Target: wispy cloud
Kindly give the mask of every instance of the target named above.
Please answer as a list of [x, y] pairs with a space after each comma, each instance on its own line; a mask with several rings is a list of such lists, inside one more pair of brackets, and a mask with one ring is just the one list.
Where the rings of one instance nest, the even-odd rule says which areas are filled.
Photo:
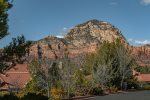
[[140, 2], [144, 5], [150, 5], [150, 0], [143, 0]]
[[64, 27], [63, 26], [62, 31], [65, 31], [69, 28], [65, 27]]
[[58, 36], [63, 36], [67, 33], [68, 29], [67, 27], [63, 27], [60, 31]]
[[71, 29], [70, 28], [64, 27], [61, 29], [61, 33], [60, 31], [61, 35], [63, 33], [69, 32], [67, 31]]
[[150, 40], [138, 40], [128, 39], [128, 42], [133, 45], [143, 45], [150, 44]]
[[118, 3], [116, 2], [109, 2], [109, 5], [114, 6], [118, 5]]
[[60, 33], [59, 34], [63, 36], [65, 36], [70, 30], [71, 29], [74, 27], [63, 27], [60, 31]]

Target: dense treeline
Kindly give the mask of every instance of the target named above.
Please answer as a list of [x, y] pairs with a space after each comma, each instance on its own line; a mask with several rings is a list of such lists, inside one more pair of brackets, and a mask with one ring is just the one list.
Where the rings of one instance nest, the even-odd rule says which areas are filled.
[[[36, 89], [31, 85], [34, 84], [37, 84], [34, 86], [38, 87], [39, 91], [48, 91], [43, 93], [47, 94], [49, 98], [69, 98], [73, 96], [80, 96], [87, 95], [91, 94], [98, 95], [105, 91], [116, 91], [119, 89], [127, 89], [126, 84], [130, 84], [131, 86], [130, 87], [137, 85], [134, 78], [132, 74], [132, 70], [136, 67], [136, 64], [130, 53], [129, 49], [123, 44], [121, 44], [119, 40], [115, 40], [117, 41], [112, 43], [106, 42], [105, 42], [97, 48], [97, 52], [92, 54], [83, 55], [82, 60], [81, 57], [80, 57], [76, 59], [77, 61], [73, 60], [73, 62], [69, 57], [69, 51], [66, 49], [63, 50], [63, 55], [65, 55], [61, 58], [57, 57], [56, 59], [43, 58], [42, 59], [40, 54], [40, 59], [34, 59], [30, 62], [29, 67], [30, 72], [32, 75], [33, 79], [31, 82], [33, 84], [31, 84], [26, 85], [29, 86], [25, 88], [25, 93], [28, 91], [37, 92], [33, 89]], [[49, 50], [56, 54], [54, 50], [51, 47]]]

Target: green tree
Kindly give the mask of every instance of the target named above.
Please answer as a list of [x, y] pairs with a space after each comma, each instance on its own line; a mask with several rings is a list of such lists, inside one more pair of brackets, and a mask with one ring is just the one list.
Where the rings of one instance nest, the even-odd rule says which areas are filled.
[[84, 62], [83, 72], [84, 70], [85, 75], [91, 75], [92, 73], [92, 67], [90, 67], [94, 65], [94, 62], [96, 58], [95, 59], [96, 55], [93, 53], [90, 54], [86, 54], [84, 60], [85, 64]]
[[[12, 42], [10, 42], [10, 44], [8, 46], [4, 47], [4, 48], [0, 56], [0, 61], [1, 71], [5, 70], [7, 67], [12, 66], [13, 66], [17, 63], [24, 63], [27, 59], [27, 58], [29, 55], [29, 49], [32, 42], [30, 41], [26, 41], [24, 36], [22, 35], [23, 36], [19, 36], [16, 38], [12, 38]], [[7, 66], [4, 66], [5, 65]]]
[[51, 99], [52, 96], [51, 95], [52, 86], [53, 88], [57, 88], [59, 85], [60, 75], [59, 60], [59, 59], [56, 53], [53, 49], [52, 47], [51, 49], [51, 45], [50, 43], [48, 44], [49, 50], [48, 52], [53, 52], [54, 56], [55, 55], [54, 59], [51, 59], [47, 57], [43, 57], [42, 54], [42, 49], [39, 44], [37, 47], [38, 51], [37, 54], [38, 52], [38, 59], [32, 59], [32, 60], [29, 65], [29, 70], [33, 78], [35, 78], [37, 80], [37, 84], [41, 87], [47, 91], [48, 98]]
[[19, 63], [23, 63], [23, 61], [27, 59], [24, 58], [28, 55], [29, 55], [29, 48], [32, 42], [30, 41], [26, 41], [24, 36], [22, 35], [23, 36], [19, 36], [16, 38], [12, 38], [12, 42], [10, 42], [10, 44], [8, 46], [4, 47], [4, 48], [3, 52], [6, 59], [10, 60], [14, 60]]
[[72, 91], [73, 84], [73, 80], [71, 79], [73, 79], [73, 75], [75, 70], [75, 68], [70, 58], [69, 57], [69, 52], [67, 48], [63, 51], [63, 56], [61, 60], [62, 65], [61, 76], [61, 83], [65, 94], [64, 95], [65, 98], [69, 99], [70, 97], [70, 95]]
[[58, 86], [58, 82], [60, 78], [58, 64], [53, 60], [51, 60], [47, 58], [43, 58], [39, 61], [38, 59], [34, 59], [30, 62], [29, 67], [28, 67], [33, 79], [36, 79], [36, 81], [39, 87], [41, 87], [41, 89], [43, 89], [47, 91], [48, 97], [49, 98], [51, 97], [50, 92], [52, 88], [52, 87], [56, 87]]
[[108, 86], [111, 81], [114, 77], [115, 76], [116, 76], [117, 71], [116, 66], [118, 65], [117, 63], [117, 59], [115, 53], [115, 49], [113, 44], [108, 42], [104, 42], [99, 48], [97, 51], [95, 59], [93, 66], [93, 69], [92, 74], [94, 79], [96, 83], [100, 84], [102, 88], [102, 90], [104, 86]]
[[132, 57], [128, 48], [124, 46], [126, 45], [124, 44], [122, 44], [119, 39], [114, 42], [110, 43], [108, 42], [104, 42], [98, 49], [96, 54], [95, 55], [95, 60], [94, 60], [92, 68], [93, 68], [93, 77], [95, 80], [97, 82], [103, 86], [103, 85], [110, 86], [114, 85], [118, 87], [122, 88], [123, 82], [131, 78], [132, 76], [132, 71], [135, 65], [135, 61]]
[[[0, 39], [1, 39], [7, 35], [8, 35], [8, 15], [7, 11], [12, 7], [12, 4], [8, 1], [10, 0], [0, 0]], [[3, 54], [4, 53], [0, 52], [0, 72], [2, 72], [2, 70], [6, 68], [6, 64], [4, 63], [3, 62], [3, 57], [2, 59]]]
[[119, 70], [118, 68], [119, 72], [120, 73], [118, 73], [120, 77], [121, 81], [120, 82], [120, 87], [122, 90], [123, 86], [123, 82], [128, 79], [132, 76], [132, 71], [136, 66], [136, 65], [135, 61], [131, 55], [130, 51], [129, 50], [129, 49], [119, 42], [116, 42], [116, 53], [119, 63]]
[[7, 35], [8, 35], [8, 15], [7, 11], [12, 7], [12, 4], [8, 1], [10, 0], [0, 0], [0, 39], [1, 39]]

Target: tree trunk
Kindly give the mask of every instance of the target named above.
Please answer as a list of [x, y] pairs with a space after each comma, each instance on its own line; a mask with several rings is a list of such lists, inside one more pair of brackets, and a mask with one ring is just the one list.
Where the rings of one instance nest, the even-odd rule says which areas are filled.
[[101, 89], [104, 90], [104, 87], [102, 86], [104, 86], [102, 82], [101, 85]]
[[50, 100], [50, 91], [48, 86], [48, 96], [49, 100]]
[[47, 88], [48, 96], [48, 100], [51, 100], [51, 96], [50, 93], [51, 89], [51, 85], [49, 81], [47, 84], [48, 84], [48, 88], [47, 86], [48, 90]]
[[124, 76], [122, 76], [122, 77], [120, 86], [122, 91], [123, 87]]

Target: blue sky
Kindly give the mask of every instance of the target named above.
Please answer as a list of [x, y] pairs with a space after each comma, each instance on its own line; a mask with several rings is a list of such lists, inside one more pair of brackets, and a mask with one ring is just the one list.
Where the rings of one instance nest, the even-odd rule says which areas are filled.
[[0, 47], [2, 47], [10, 43], [12, 37], [15, 37], [19, 35], [24, 34], [27, 40], [37, 40], [45, 37], [49, 35], [57, 35], [55, 36], [61, 35], [65, 32], [72, 27], [76, 25], [92, 19], [95, 19], [109, 22], [119, 28], [122, 32], [125, 37], [134, 45], [138, 45], [143, 44], [150, 43], [150, 0], [14, 0], [13, 4], [14, 4], [13, 8], [9, 10], [9, 29], [10, 35], [7, 36], [1, 40], [0, 41]]

